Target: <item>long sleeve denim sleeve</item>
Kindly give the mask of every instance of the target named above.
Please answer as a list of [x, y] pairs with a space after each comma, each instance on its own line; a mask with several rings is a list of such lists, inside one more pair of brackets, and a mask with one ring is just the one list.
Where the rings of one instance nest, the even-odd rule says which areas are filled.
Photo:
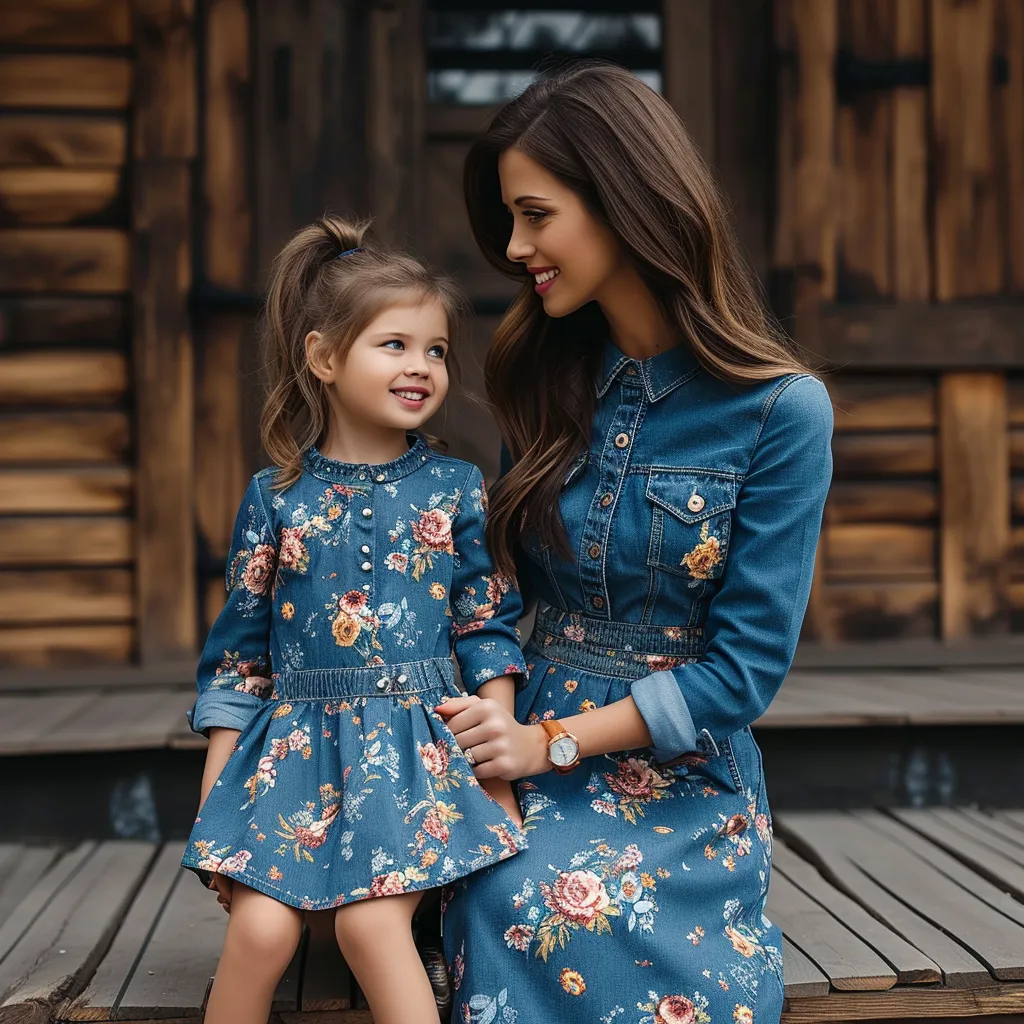
[[453, 525], [453, 542], [456, 562], [452, 577], [453, 647], [467, 691], [472, 694], [484, 683], [499, 676], [513, 674], [525, 675], [526, 670], [516, 626], [522, 612], [522, 602], [515, 582], [496, 572], [486, 545], [484, 529], [487, 502], [485, 485], [480, 471], [474, 466], [460, 492], [459, 510]]
[[239, 510], [233, 532], [226, 576], [228, 598], [207, 639], [197, 672], [198, 698], [188, 717], [193, 730], [206, 734], [212, 726], [242, 730], [263, 703], [262, 689], [271, 673], [269, 648], [273, 585], [277, 569], [277, 549], [261, 493], [259, 473], [249, 484]]
[[831, 477], [832, 410], [826, 390], [818, 379], [803, 376], [785, 379], [769, 398], [748, 470], [740, 486], [729, 539], [729, 561], [719, 592], [711, 599], [704, 628], [706, 639], [705, 655], [695, 663], [651, 674], [634, 682], [631, 693], [650, 731], [655, 757], [664, 761], [699, 747], [698, 737], [722, 739], [751, 724], [764, 712], [786, 677], [794, 654], [810, 590], [823, 508]]

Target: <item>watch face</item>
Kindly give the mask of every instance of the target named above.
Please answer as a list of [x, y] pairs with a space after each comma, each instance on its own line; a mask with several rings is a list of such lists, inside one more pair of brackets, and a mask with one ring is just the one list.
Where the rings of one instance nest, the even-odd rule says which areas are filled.
[[576, 760], [578, 753], [578, 746], [575, 740], [569, 736], [563, 736], [552, 741], [549, 746], [550, 759], [556, 766], [565, 767], [570, 765]]

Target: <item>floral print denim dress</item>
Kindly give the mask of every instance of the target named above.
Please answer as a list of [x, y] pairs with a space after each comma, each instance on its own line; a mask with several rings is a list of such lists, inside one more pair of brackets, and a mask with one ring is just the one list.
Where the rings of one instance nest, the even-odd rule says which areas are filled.
[[703, 372], [687, 348], [635, 362], [608, 343], [589, 448], [566, 475], [560, 506], [575, 559], [564, 559], [526, 536], [518, 573], [522, 587], [539, 598], [538, 622], [526, 650], [529, 678], [517, 695], [516, 715], [524, 723], [579, 714], [632, 695], [652, 735], [652, 748], [587, 758], [571, 775], [548, 773], [521, 781], [519, 791], [529, 846], [519, 857], [445, 889], [444, 941], [455, 990], [456, 1021], [473, 1024], [779, 1024], [783, 1000], [781, 935], [764, 915], [771, 861], [771, 821], [758, 749], [749, 729], [779, 688], [791, 662], [809, 592], [821, 515], [831, 475], [831, 405], [820, 381], [800, 374], [744, 387], [726, 384]]
[[446, 724], [433, 710], [446, 696], [457, 696], [452, 651], [470, 693], [495, 676], [526, 673], [515, 625], [523, 608], [517, 589], [494, 570], [484, 542], [485, 490], [478, 468], [431, 451], [419, 438], [392, 463], [371, 466], [339, 463], [310, 450], [300, 479], [285, 489], [274, 489], [274, 469], [253, 477], [238, 513], [227, 574], [228, 601], [207, 639], [198, 672], [199, 696], [188, 717], [196, 732], [220, 726], [242, 730], [233, 751], [194, 824], [182, 864], [200, 873], [219, 871], [296, 908], [319, 910], [366, 898], [434, 887], [510, 857], [523, 845], [523, 835], [478, 783]]

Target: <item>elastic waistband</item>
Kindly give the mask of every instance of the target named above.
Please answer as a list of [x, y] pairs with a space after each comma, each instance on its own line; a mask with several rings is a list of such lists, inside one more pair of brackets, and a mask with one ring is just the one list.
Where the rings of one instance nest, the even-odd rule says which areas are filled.
[[579, 613], [558, 610], [547, 606], [540, 606], [531, 643], [545, 658], [588, 671], [609, 675], [636, 678], [694, 660], [704, 653], [704, 637], [702, 628], [643, 625], [590, 618]]
[[308, 699], [325, 700], [335, 698], [360, 696], [379, 697], [435, 691], [446, 691], [454, 685], [454, 669], [450, 658], [437, 658], [398, 664], [365, 667], [286, 670], [275, 677], [275, 696], [281, 699], [295, 700]]

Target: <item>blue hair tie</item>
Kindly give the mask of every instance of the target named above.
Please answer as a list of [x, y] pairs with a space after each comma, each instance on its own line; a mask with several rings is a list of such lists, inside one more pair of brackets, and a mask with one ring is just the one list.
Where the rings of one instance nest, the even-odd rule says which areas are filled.
[[334, 258], [340, 259], [353, 254], [365, 251], [363, 247], [356, 247], [358, 248], [353, 248], [340, 253]]

